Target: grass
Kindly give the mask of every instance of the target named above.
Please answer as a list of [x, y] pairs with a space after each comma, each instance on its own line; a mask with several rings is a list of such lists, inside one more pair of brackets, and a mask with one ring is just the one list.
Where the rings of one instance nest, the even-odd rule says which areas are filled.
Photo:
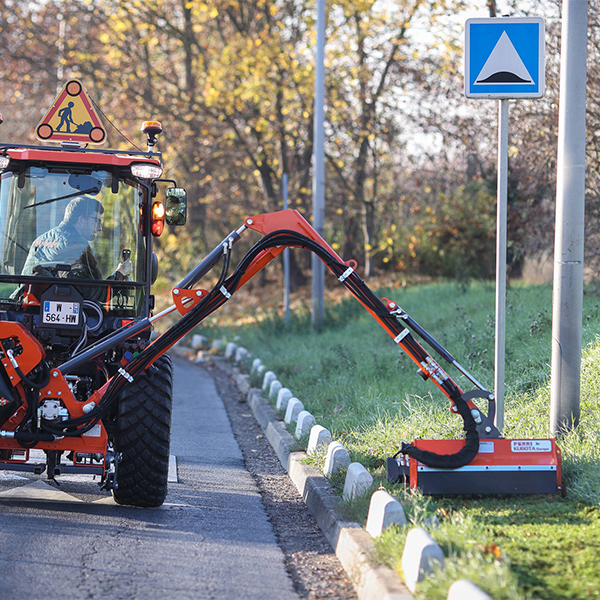
[[[431, 384], [415, 376], [416, 366], [407, 356], [400, 354], [390, 338], [352, 298], [330, 308], [324, 333], [312, 333], [309, 314], [296, 314], [286, 331], [279, 316], [264, 319], [260, 327], [229, 327], [225, 332], [230, 339], [236, 337], [292, 390], [321, 424], [346, 446], [353, 460], [361, 462], [372, 472], [377, 486], [386, 488], [402, 502], [413, 527], [436, 515], [440, 525], [429, 530], [446, 552], [446, 566], [418, 586], [417, 598], [446, 598], [448, 586], [457, 579], [468, 578], [497, 600], [504, 598], [578, 599], [600, 596], [600, 571], [597, 567], [600, 547], [600, 379], [600, 302], [594, 292], [584, 296], [581, 420], [578, 428], [560, 440], [566, 496], [488, 497], [473, 498], [461, 497], [429, 498], [386, 484], [384, 460], [395, 452], [403, 439], [463, 437], [461, 420], [449, 413], [447, 399]], [[551, 287], [510, 285], [507, 297], [507, 325], [505, 437], [547, 437], [549, 428], [551, 327]], [[454, 355], [482, 384], [492, 387], [494, 364], [494, 288], [485, 282], [471, 284], [442, 283], [377, 291], [396, 301]], [[400, 563], [406, 530], [394, 528], [376, 540], [380, 560], [401, 571]], [[348, 516], [364, 523], [369, 502], [365, 499], [347, 505]], [[447, 372], [465, 389], [473, 388], [450, 367]], [[344, 485], [340, 475], [332, 482], [338, 490]], [[321, 466], [324, 457], [318, 454], [312, 461]], [[210, 328], [200, 332], [214, 338]]]

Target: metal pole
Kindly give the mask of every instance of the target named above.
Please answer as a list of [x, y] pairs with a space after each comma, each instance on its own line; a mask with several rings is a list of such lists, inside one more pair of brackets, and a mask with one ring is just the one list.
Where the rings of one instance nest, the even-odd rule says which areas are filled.
[[[290, 322], [290, 260], [289, 255], [290, 249], [286, 248], [283, 252], [284, 291], [285, 326], [289, 328]], [[283, 209], [288, 210], [288, 174], [284, 172], [282, 181], [283, 191]]]
[[[325, 196], [325, 162], [324, 139], [324, 110], [325, 88], [324, 65], [325, 43], [325, 23], [326, 17], [325, 0], [317, 0], [317, 44], [316, 53], [314, 119], [313, 183], [313, 228], [324, 238]], [[324, 319], [324, 305], [325, 265], [316, 255], [312, 254], [312, 324], [314, 329], [318, 330], [322, 327]]]
[[62, 14], [58, 14], [57, 18], [59, 22], [59, 30], [57, 44], [58, 53], [57, 54], [57, 94], [59, 93], [62, 87], [62, 82], [64, 75], [64, 67], [63, 63], [64, 59], [65, 42], [66, 32], [66, 22]]
[[554, 435], [568, 430], [577, 425], [580, 413], [580, 377], [582, 326], [585, 194], [586, 81], [587, 0], [563, 0], [559, 120], [557, 170], [557, 184], [553, 303], [550, 430]]
[[496, 254], [496, 301], [495, 324], [495, 376], [494, 387], [496, 399], [496, 410], [494, 424], [498, 430], [502, 431], [504, 420], [505, 341], [506, 315], [506, 280], [507, 228], [507, 192], [508, 170], [508, 99], [502, 99], [498, 101], [499, 110], [498, 131], [498, 162], [497, 185], [497, 231]]

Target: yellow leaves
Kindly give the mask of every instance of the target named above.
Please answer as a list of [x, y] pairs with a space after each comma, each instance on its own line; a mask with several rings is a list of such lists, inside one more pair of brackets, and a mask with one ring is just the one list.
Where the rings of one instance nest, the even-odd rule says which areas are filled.
[[499, 560], [502, 556], [502, 552], [500, 546], [494, 542], [490, 542], [492, 543], [486, 545], [482, 544], [478, 544], [477, 547], [483, 554], [490, 555]]

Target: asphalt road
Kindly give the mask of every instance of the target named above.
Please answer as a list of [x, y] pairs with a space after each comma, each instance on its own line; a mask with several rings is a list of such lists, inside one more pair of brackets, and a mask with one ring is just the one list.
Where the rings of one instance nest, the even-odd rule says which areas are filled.
[[285, 566], [285, 561], [253, 477], [245, 470], [244, 460], [212, 378], [207, 372], [186, 361], [176, 360], [171, 454], [176, 457], [177, 466], [165, 505], [157, 509], [139, 509], [119, 506], [87, 476], [62, 476], [59, 487], [43, 478], [0, 473], [0, 600], [18, 600], [26, 598], [62, 599], [178, 599], [230, 598], [287, 600], [298, 597]]

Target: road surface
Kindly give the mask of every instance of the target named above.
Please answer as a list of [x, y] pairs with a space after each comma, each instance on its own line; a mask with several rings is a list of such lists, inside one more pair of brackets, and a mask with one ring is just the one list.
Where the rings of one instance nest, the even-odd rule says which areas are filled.
[[0, 600], [31, 598], [58, 599], [207, 599], [211, 598], [281, 600], [298, 598], [254, 479], [245, 469], [243, 456], [233, 434], [225, 409], [208, 372], [182, 360], [176, 360], [171, 452], [176, 461], [165, 506], [155, 509], [141, 509], [119, 506], [87, 476], [66, 475], [61, 477], [59, 487], [42, 477], [0, 472]]

